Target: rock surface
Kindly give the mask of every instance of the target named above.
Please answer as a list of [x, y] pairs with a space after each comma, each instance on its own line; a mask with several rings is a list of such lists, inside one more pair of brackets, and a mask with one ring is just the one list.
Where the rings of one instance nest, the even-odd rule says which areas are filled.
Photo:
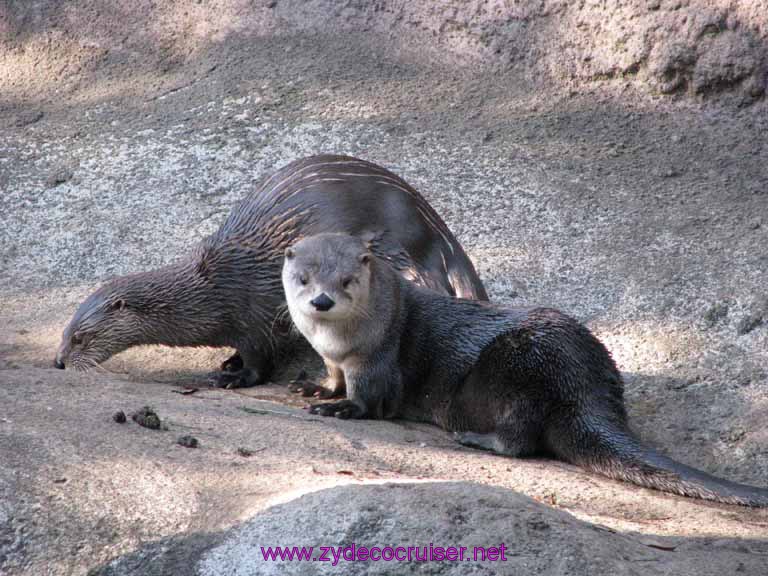
[[[457, 542], [494, 525], [501, 534], [518, 534], [513, 517], [540, 514], [607, 551], [602, 569], [635, 575], [668, 567], [673, 574], [764, 574], [768, 512], [698, 503], [608, 481], [548, 460], [510, 460], [457, 447], [440, 429], [401, 422], [337, 422], [308, 417], [284, 386], [310, 358], [300, 355], [272, 385], [239, 393], [204, 389], [207, 374], [229, 351], [144, 348], [127, 351], [88, 375], [50, 369], [61, 330], [79, 302], [103, 279], [168, 263], [217, 226], [260, 176], [300, 156], [329, 151], [359, 155], [395, 170], [422, 191], [461, 240], [497, 302], [558, 306], [585, 321], [608, 345], [626, 377], [629, 415], [640, 436], [676, 459], [730, 479], [765, 486], [768, 475], [768, 330], [765, 289], [768, 266], [768, 114], [764, 94], [766, 2], [525, 2], [521, 3], [297, 1], [38, 2], [0, 4], [0, 516], [0, 573], [13, 575], [128, 574], [194, 574], [205, 551], [276, 525], [276, 503], [288, 505], [284, 529], [291, 530], [303, 507], [332, 505], [356, 515], [355, 499], [397, 493], [397, 503], [381, 518], [431, 517], [413, 506], [446, 508], [437, 488], [364, 486], [381, 481], [448, 480], [489, 486], [454, 485], [474, 519], [456, 531]], [[541, 550], [529, 559], [545, 573], [558, 573], [559, 560], [575, 574], [596, 573], [566, 533], [554, 530], [542, 548], [523, 533], [522, 550]], [[170, 432], [161, 433], [111, 419], [118, 410], [130, 415], [147, 404], [157, 410]], [[185, 434], [200, 439], [193, 451], [174, 443]], [[324, 526], [347, 526], [344, 512], [332, 513]], [[493, 511], [503, 505], [511, 513], [507, 525]], [[194, 395], [175, 394], [181, 385], [201, 387]], [[356, 485], [302, 497], [297, 495], [351, 483]], [[571, 563], [558, 550], [573, 550]]]
[[[751, 542], [752, 549], [725, 559], [695, 539], [645, 537], [636, 534], [625, 535], [606, 528], [575, 520], [572, 516], [508, 490], [468, 483], [423, 483], [417, 484], [351, 485], [314, 492], [266, 510], [227, 536], [224, 542], [206, 553], [199, 562], [200, 576], [338, 574], [440, 574], [444, 576], [538, 574], [591, 574], [596, 576], [639, 573], [650, 575], [692, 573], [713, 575], [764, 569], [764, 560], [751, 553], [767, 549], [764, 542]], [[419, 562], [413, 549], [410, 561], [385, 560], [400, 547], [399, 557], [405, 558], [409, 547], [420, 549], [420, 558], [435, 557], [435, 547], [467, 548], [461, 561]], [[265, 559], [261, 549], [279, 542], [284, 546], [314, 547], [311, 561]], [[378, 562], [350, 561], [361, 553], [360, 547], [393, 548]], [[740, 542], [723, 540], [719, 547], [739, 551]], [[327, 552], [328, 562], [319, 560], [323, 555], [322, 547], [335, 547], [335, 553]], [[504, 545], [501, 555], [491, 551]]]
[[731, 93], [744, 104], [764, 96], [768, 71], [768, 1], [700, 0], [569, 1], [563, 0], [512, 2], [477, 0], [447, 0], [440, 2], [329, 0], [282, 0], [278, 1], [208, 0], [192, 4], [178, 0], [160, 3], [144, 0], [133, 2], [86, 0], [63, 3], [48, 0], [33, 2], [9, 2], [0, 14], [3, 49], [0, 59], [7, 73], [6, 84], [21, 97], [37, 94], [40, 87], [55, 82], [64, 93], [92, 92], [86, 81], [94, 79], [111, 87], [113, 95], [139, 88], [127, 78], [138, 71], [152, 70], [159, 76], [190, 75], [193, 83], [217, 69], [216, 54], [233, 41], [303, 34], [374, 34], [381, 45], [424, 63], [491, 68], [500, 73], [513, 73], [578, 90], [606, 90], [606, 82], [620, 89], [629, 86], [646, 93], [679, 93], [708, 97]]

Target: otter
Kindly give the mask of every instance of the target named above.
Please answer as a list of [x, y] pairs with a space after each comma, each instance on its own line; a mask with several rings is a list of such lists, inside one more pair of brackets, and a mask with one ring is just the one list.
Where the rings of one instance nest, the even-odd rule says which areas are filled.
[[341, 234], [324, 234], [303, 239], [286, 250], [282, 276], [289, 311], [295, 325], [332, 369], [346, 380], [347, 400], [310, 405], [310, 413], [341, 418], [402, 418], [432, 423], [454, 433], [459, 443], [513, 457], [547, 454], [614, 479], [685, 496], [747, 506], [768, 506], [768, 490], [729, 482], [676, 462], [645, 446], [630, 432], [623, 396], [623, 380], [608, 350], [586, 327], [560, 311], [544, 307], [506, 308], [452, 297], [423, 289], [402, 279], [360, 239]]
[[[235, 347], [237, 353], [224, 363], [215, 385], [231, 388], [251, 386], [265, 381], [274, 367], [277, 352], [291, 339], [280, 275], [284, 249], [305, 236], [326, 232], [342, 232], [361, 235], [372, 242], [372, 250], [396, 269], [403, 277], [436, 291], [472, 299], [487, 300], [487, 294], [469, 258], [438, 214], [412, 186], [385, 168], [363, 160], [341, 155], [318, 155], [294, 161], [264, 179], [233, 210], [217, 231], [203, 240], [183, 258], [167, 267], [112, 279], [93, 293], [80, 305], [64, 331], [54, 366], [88, 370], [131, 346], [144, 345]], [[343, 383], [337, 380], [329, 390], [307, 383], [299, 388], [303, 393], [330, 396], [343, 394]]]

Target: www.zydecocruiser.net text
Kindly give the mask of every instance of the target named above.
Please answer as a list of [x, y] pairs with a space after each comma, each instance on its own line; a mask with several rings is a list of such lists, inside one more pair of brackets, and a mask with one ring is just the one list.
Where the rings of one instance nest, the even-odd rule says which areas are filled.
[[507, 549], [503, 543], [498, 546], [487, 547], [437, 546], [431, 544], [422, 546], [398, 546], [370, 547], [353, 544], [349, 546], [319, 547], [261, 547], [262, 558], [267, 561], [299, 561], [330, 562], [334, 566], [341, 562], [391, 561], [396, 562], [431, 562], [492, 561], [490, 562], [507, 561], [505, 554]]

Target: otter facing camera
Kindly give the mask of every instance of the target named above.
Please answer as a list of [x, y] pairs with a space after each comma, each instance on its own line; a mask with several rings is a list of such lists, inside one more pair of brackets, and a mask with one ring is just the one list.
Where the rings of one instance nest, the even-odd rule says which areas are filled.
[[324, 312], [330, 310], [335, 304], [334, 300], [332, 300], [327, 294], [323, 293], [309, 302], [317, 311]]

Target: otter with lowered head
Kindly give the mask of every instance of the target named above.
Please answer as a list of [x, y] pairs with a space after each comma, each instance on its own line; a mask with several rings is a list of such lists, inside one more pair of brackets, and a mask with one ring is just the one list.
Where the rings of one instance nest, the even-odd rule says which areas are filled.
[[347, 400], [310, 406], [311, 413], [342, 418], [404, 418], [433, 423], [455, 433], [460, 443], [514, 457], [546, 453], [606, 476], [650, 488], [686, 496], [748, 506], [768, 506], [768, 490], [729, 482], [681, 464], [643, 446], [628, 428], [621, 376], [607, 349], [581, 324], [557, 310], [542, 308], [505, 308], [454, 298], [422, 289], [402, 279], [360, 239], [340, 234], [325, 234], [304, 239], [286, 251], [282, 277], [291, 318], [299, 329], [332, 369], [331, 376], [346, 379]]
[[[132, 346], [147, 345], [235, 347], [237, 354], [224, 363], [219, 385], [234, 388], [262, 383], [269, 377], [278, 351], [289, 335], [284, 296], [280, 279], [283, 250], [305, 236], [326, 232], [342, 232], [361, 235], [372, 240], [372, 250], [393, 265], [403, 277], [443, 293], [474, 299], [487, 300], [486, 292], [469, 258], [440, 217], [417, 191], [390, 171], [369, 162], [345, 156], [321, 155], [294, 161], [261, 181], [251, 194], [237, 204], [221, 227], [177, 262], [161, 269], [116, 278], [100, 287], [82, 303], [64, 331], [54, 365], [86, 370]], [[300, 389], [306, 394], [325, 392], [308, 384]], [[343, 382], [336, 381], [336, 388], [326, 395], [343, 394]]]

